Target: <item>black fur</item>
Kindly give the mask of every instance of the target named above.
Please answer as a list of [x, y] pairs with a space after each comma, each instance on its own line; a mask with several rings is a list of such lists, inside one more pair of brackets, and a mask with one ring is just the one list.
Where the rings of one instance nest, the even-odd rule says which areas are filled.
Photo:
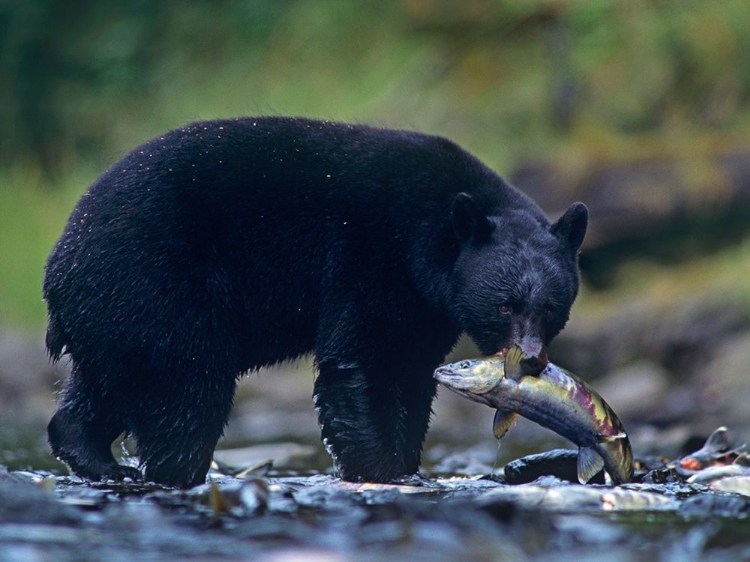
[[578, 287], [576, 254], [586, 228], [586, 208], [578, 204], [552, 227], [534, 203], [456, 145], [444, 139], [408, 132], [290, 118], [244, 118], [191, 124], [142, 145], [102, 175], [81, 199], [47, 263], [44, 291], [49, 313], [48, 350], [55, 360], [66, 351], [74, 366], [48, 430], [52, 451], [80, 475], [91, 478], [134, 476], [134, 471], [116, 464], [109, 445], [122, 431], [135, 435], [147, 480], [185, 487], [203, 482], [217, 441], [229, 416], [237, 376], [243, 372], [315, 352], [319, 372], [314, 391], [323, 438], [343, 479], [388, 481], [417, 472], [435, 390], [433, 371], [465, 330], [485, 353], [493, 353], [515, 341], [524, 342], [533, 357], [563, 328]]

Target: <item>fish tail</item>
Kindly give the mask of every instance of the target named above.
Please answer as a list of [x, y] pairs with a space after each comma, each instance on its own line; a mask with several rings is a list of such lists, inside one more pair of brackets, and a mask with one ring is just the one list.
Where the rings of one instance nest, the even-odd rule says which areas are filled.
[[712, 433], [707, 440], [704, 446], [706, 450], [717, 453], [727, 451], [729, 450], [731, 446], [728, 434], [728, 430], [725, 426], [721, 426]]

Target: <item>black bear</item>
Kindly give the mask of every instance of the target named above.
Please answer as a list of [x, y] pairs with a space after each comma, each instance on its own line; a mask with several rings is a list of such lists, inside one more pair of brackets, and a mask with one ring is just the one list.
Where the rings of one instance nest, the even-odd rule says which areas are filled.
[[123, 432], [135, 436], [146, 480], [185, 488], [203, 482], [230, 411], [237, 379], [244, 372], [314, 352], [318, 369], [313, 393], [323, 440], [342, 479], [385, 483], [417, 472], [436, 387], [433, 372], [465, 331], [486, 355], [517, 343], [526, 351], [526, 370], [539, 372], [546, 362], [545, 346], [563, 327], [579, 288], [577, 254], [587, 226], [587, 209], [574, 204], [552, 225], [534, 202], [449, 140], [417, 133], [295, 118], [266, 117], [198, 122], [146, 142], [104, 173], [81, 198], [48, 260], [44, 284], [49, 320], [46, 343], [53, 361], [68, 353], [73, 367], [47, 431], [53, 453], [79, 475], [90, 479], [139, 477], [140, 471], [116, 464], [110, 444]]

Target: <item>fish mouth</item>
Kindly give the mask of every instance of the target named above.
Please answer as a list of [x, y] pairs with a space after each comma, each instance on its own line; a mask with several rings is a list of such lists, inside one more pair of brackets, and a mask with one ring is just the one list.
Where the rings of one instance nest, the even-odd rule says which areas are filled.
[[447, 367], [440, 367], [434, 371], [434, 377], [437, 381], [455, 391], [461, 393], [473, 391], [474, 387], [476, 387], [477, 377], [467, 374], [458, 374]]

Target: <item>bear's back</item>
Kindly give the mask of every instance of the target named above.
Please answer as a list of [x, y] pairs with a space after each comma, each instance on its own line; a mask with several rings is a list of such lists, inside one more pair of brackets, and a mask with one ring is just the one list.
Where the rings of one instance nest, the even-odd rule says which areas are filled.
[[294, 265], [303, 262], [305, 271], [319, 272], [330, 252], [345, 241], [365, 245], [372, 251], [432, 232], [435, 237], [449, 233], [451, 200], [460, 191], [472, 192], [485, 207], [495, 206], [513, 190], [467, 153], [447, 140], [417, 133], [295, 118], [266, 117], [198, 122], [162, 135], [140, 146], [104, 173], [91, 187], [76, 207], [48, 264], [48, 273], [64, 275], [86, 262], [104, 262], [121, 267], [163, 268], [166, 275], [181, 275], [191, 268], [200, 271], [208, 260], [223, 260], [228, 269], [249, 277], [261, 269], [281, 271], [288, 275], [305, 275]]
[[[458, 192], [470, 192], [489, 215], [500, 211], [505, 205], [537, 207], [466, 152], [445, 139], [417, 133], [295, 118], [266, 117], [198, 122], [167, 133], [140, 146], [104, 173], [79, 202], [47, 264], [45, 291], [53, 319], [59, 313], [61, 329], [91, 335], [86, 318], [108, 318], [112, 327], [124, 319], [147, 318], [155, 308], [173, 321], [195, 319], [218, 309], [226, 331], [250, 331], [269, 348], [279, 336], [271, 327], [300, 332], [296, 340], [309, 347], [323, 300], [357, 290], [372, 291], [373, 299], [387, 300], [414, 288], [413, 264], [419, 261], [420, 277], [430, 277], [430, 264], [457, 251], [450, 218], [452, 200]], [[170, 323], [154, 318], [151, 339], [169, 338]], [[112, 340], [120, 340], [124, 329], [113, 327]], [[86, 316], [74, 312], [83, 305], [90, 311]]]

